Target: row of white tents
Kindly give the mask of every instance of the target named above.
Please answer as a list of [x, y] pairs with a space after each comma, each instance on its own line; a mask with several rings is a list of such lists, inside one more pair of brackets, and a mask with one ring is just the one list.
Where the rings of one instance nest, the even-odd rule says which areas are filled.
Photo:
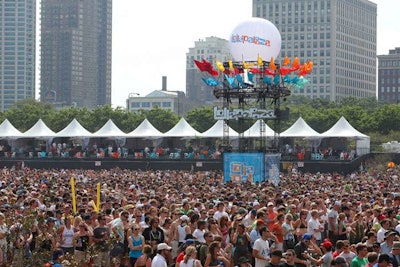
[[[114, 122], [110, 119], [97, 131], [92, 133], [86, 129], [75, 119], [61, 131], [57, 132], [52, 131], [41, 119], [27, 131], [22, 133], [17, 129], [6, 119], [0, 124], [0, 139], [5, 139], [12, 140], [24, 138], [30, 138], [46, 140], [53, 138], [69, 137], [72, 138], [131, 138], [154, 139], [174, 137], [175, 138], [223, 138], [228, 132], [229, 138], [239, 138], [239, 133], [229, 127], [227, 133], [223, 120], [219, 120], [209, 129], [201, 133], [197, 131], [182, 117], [178, 123], [168, 131], [163, 133], [158, 130], [146, 119], [135, 129], [127, 134], [117, 127]], [[309, 139], [338, 138], [356, 139], [357, 147], [363, 147], [363, 150], [369, 153], [370, 141], [370, 137], [356, 130], [343, 116], [337, 122], [337, 123], [324, 133], [318, 133], [307, 124], [300, 116], [297, 121], [290, 127], [279, 134], [279, 138], [305, 138]], [[258, 120], [240, 136], [245, 138], [274, 137], [278, 135], [262, 120]]]

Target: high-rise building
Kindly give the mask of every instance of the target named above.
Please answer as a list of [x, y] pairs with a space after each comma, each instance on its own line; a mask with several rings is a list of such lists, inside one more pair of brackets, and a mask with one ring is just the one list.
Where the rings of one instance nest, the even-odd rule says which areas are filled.
[[36, 0], [26, 0], [14, 1], [0, 0], [0, 111], [6, 111], [16, 102], [24, 99], [35, 98], [35, 48]]
[[189, 51], [186, 55], [186, 95], [188, 100], [192, 107], [201, 106], [212, 103], [215, 99], [211, 88], [204, 83], [201, 78], [204, 76], [195, 65], [194, 60], [202, 61], [204, 59], [208, 61], [216, 68], [215, 60], [217, 60], [222, 62], [227, 61], [231, 58], [230, 55], [229, 44], [228, 40], [216, 37], [206, 37], [205, 40], [201, 39], [195, 42], [195, 47], [189, 49]]
[[311, 81], [303, 89], [294, 90], [294, 94], [302, 95], [311, 98], [323, 98], [331, 100], [336, 100], [350, 96], [362, 98], [367, 97], [376, 97], [376, 65], [377, 43], [377, 5], [367, 0], [253, 0], [253, 17], [259, 17], [267, 19], [276, 25], [282, 36], [282, 47], [278, 61], [287, 56], [291, 59], [298, 56], [302, 63], [309, 60], [314, 62], [313, 72], [305, 77]]
[[112, 0], [87, 0], [83, 1], [73, 0], [42, 0], [41, 9], [41, 64], [40, 97], [42, 101], [50, 102], [59, 107], [68, 106], [88, 107], [92, 108], [100, 105], [111, 104], [111, 60], [112, 30]]
[[400, 47], [395, 47], [397, 48], [389, 50], [389, 55], [378, 55], [378, 99], [389, 103], [399, 104], [400, 98]]

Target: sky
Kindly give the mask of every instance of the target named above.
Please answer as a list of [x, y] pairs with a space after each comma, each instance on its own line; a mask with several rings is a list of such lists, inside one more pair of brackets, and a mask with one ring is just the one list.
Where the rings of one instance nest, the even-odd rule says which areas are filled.
[[[112, 73], [112, 104], [114, 108], [118, 106], [125, 107], [129, 93], [139, 94], [143, 96], [153, 91], [162, 89], [162, 76], [167, 76], [167, 89], [185, 91], [186, 76], [186, 53], [194, 46], [196, 41], [212, 36], [228, 39], [230, 34], [239, 23], [252, 17], [252, 0], [203, 0], [199, 1], [187, 0], [169, 0], [147, 1], [125, 0], [113, 0]], [[371, 0], [378, 5], [377, 28], [378, 45], [377, 54], [387, 54], [389, 50], [400, 46], [400, 25], [399, 20], [400, 0]]]

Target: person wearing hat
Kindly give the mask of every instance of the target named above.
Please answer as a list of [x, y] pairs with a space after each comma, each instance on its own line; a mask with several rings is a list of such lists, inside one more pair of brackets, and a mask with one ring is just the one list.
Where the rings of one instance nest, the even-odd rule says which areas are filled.
[[315, 254], [324, 254], [318, 259], [316, 259], [307, 253], [306, 258], [310, 261], [314, 263], [315, 265], [323, 267], [330, 267], [333, 259], [332, 250], [333, 244], [328, 240], [330, 239], [325, 239], [320, 245], [320, 251], [319, 251]]
[[180, 218], [181, 223], [177, 226], [178, 236], [178, 247], [180, 247], [185, 241], [186, 235], [191, 233], [191, 230], [189, 225], [188, 224], [189, 220], [190, 220], [188, 216], [186, 215], [182, 215]]
[[380, 245], [380, 253], [383, 254], [390, 254], [394, 241], [395, 237], [399, 234], [396, 231], [392, 230], [388, 230], [385, 232], [384, 243], [383, 241]]
[[394, 241], [392, 246], [391, 251], [389, 255], [391, 259], [391, 264], [392, 262], [393, 267], [399, 267], [400, 265], [400, 241]]
[[169, 246], [165, 243], [159, 243], [156, 247], [157, 249], [157, 253], [155, 257], [153, 259], [151, 265], [151, 267], [168, 267], [168, 261], [169, 263], [172, 259], [171, 258], [171, 251], [172, 247]]
[[368, 251], [367, 246], [361, 243], [358, 243], [356, 246], [356, 251], [357, 255], [351, 262], [350, 266], [353, 267], [363, 267], [368, 263], [368, 259], [366, 257], [368, 253]]
[[307, 258], [309, 250], [310, 251], [320, 251], [317, 244], [312, 240], [312, 236], [310, 234], [306, 233], [304, 233], [300, 241], [296, 244], [294, 248], [296, 256], [295, 261], [295, 266], [298, 267], [303, 267], [310, 266], [310, 262]]
[[271, 252], [271, 256], [270, 260], [266, 265], [265, 267], [276, 267], [280, 266], [282, 257], [283, 257], [283, 254], [281, 250], [275, 250]]

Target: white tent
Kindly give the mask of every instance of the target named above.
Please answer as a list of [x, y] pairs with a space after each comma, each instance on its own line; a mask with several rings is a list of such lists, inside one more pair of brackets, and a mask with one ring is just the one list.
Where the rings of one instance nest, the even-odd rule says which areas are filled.
[[119, 129], [111, 119], [109, 119], [99, 130], [92, 134], [94, 135], [90, 136], [96, 138], [127, 138], [126, 133]]
[[127, 139], [128, 138], [139, 138], [154, 139], [159, 138], [164, 136], [164, 134], [157, 129], [146, 119], [144, 119], [140, 125], [132, 131], [126, 134]]
[[286, 130], [284, 132], [280, 133], [280, 137], [291, 137], [296, 138], [294, 137], [314, 138], [320, 138], [320, 134], [313, 129], [306, 123], [302, 117], [299, 117], [295, 123], [290, 127]]
[[197, 131], [182, 117], [178, 123], [171, 129], [165, 133], [164, 132], [164, 137], [172, 137], [191, 138], [200, 137], [201, 135], [201, 133]]
[[88, 138], [92, 137], [92, 133], [87, 130], [74, 118], [64, 129], [56, 133], [54, 137], [62, 137], [81, 138]]
[[357, 130], [342, 116], [336, 123], [335, 125], [325, 132], [320, 135], [323, 138], [327, 138], [334, 137], [341, 138], [356, 139], [356, 145], [357, 153], [360, 157], [360, 155], [368, 154], [370, 151], [370, 137], [362, 133]]
[[37, 139], [46, 140], [54, 137], [55, 136], [55, 132], [50, 129], [42, 120], [43, 119], [39, 119], [30, 129], [23, 133], [22, 139], [23, 138], [33, 138]]
[[6, 139], [10, 140], [19, 138], [23, 136], [23, 134], [18, 130], [10, 123], [8, 119], [5, 119], [0, 125], [0, 139]]
[[342, 116], [336, 123], [334, 126], [333, 126], [328, 130], [320, 135], [320, 136], [324, 138], [329, 137], [341, 137], [357, 139], [363, 139], [368, 137], [367, 135], [363, 134], [357, 130]]
[[[223, 138], [224, 136], [224, 127], [227, 126], [224, 120], [217, 120], [217, 122], [210, 128], [202, 133], [201, 133], [200, 137], [205, 138]], [[228, 125], [228, 134], [229, 138], [237, 138], [239, 134], [234, 130], [230, 127]]]
[[248, 129], [243, 133], [244, 138], [245, 137], [254, 138], [252, 137], [257, 138], [261, 137], [261, 127], [263, 126], [265, 130], [265, 134], [262, 136], [269, 137], [273, 137], [275, 136], [275, 132], [261, 119], [259, 119]]

